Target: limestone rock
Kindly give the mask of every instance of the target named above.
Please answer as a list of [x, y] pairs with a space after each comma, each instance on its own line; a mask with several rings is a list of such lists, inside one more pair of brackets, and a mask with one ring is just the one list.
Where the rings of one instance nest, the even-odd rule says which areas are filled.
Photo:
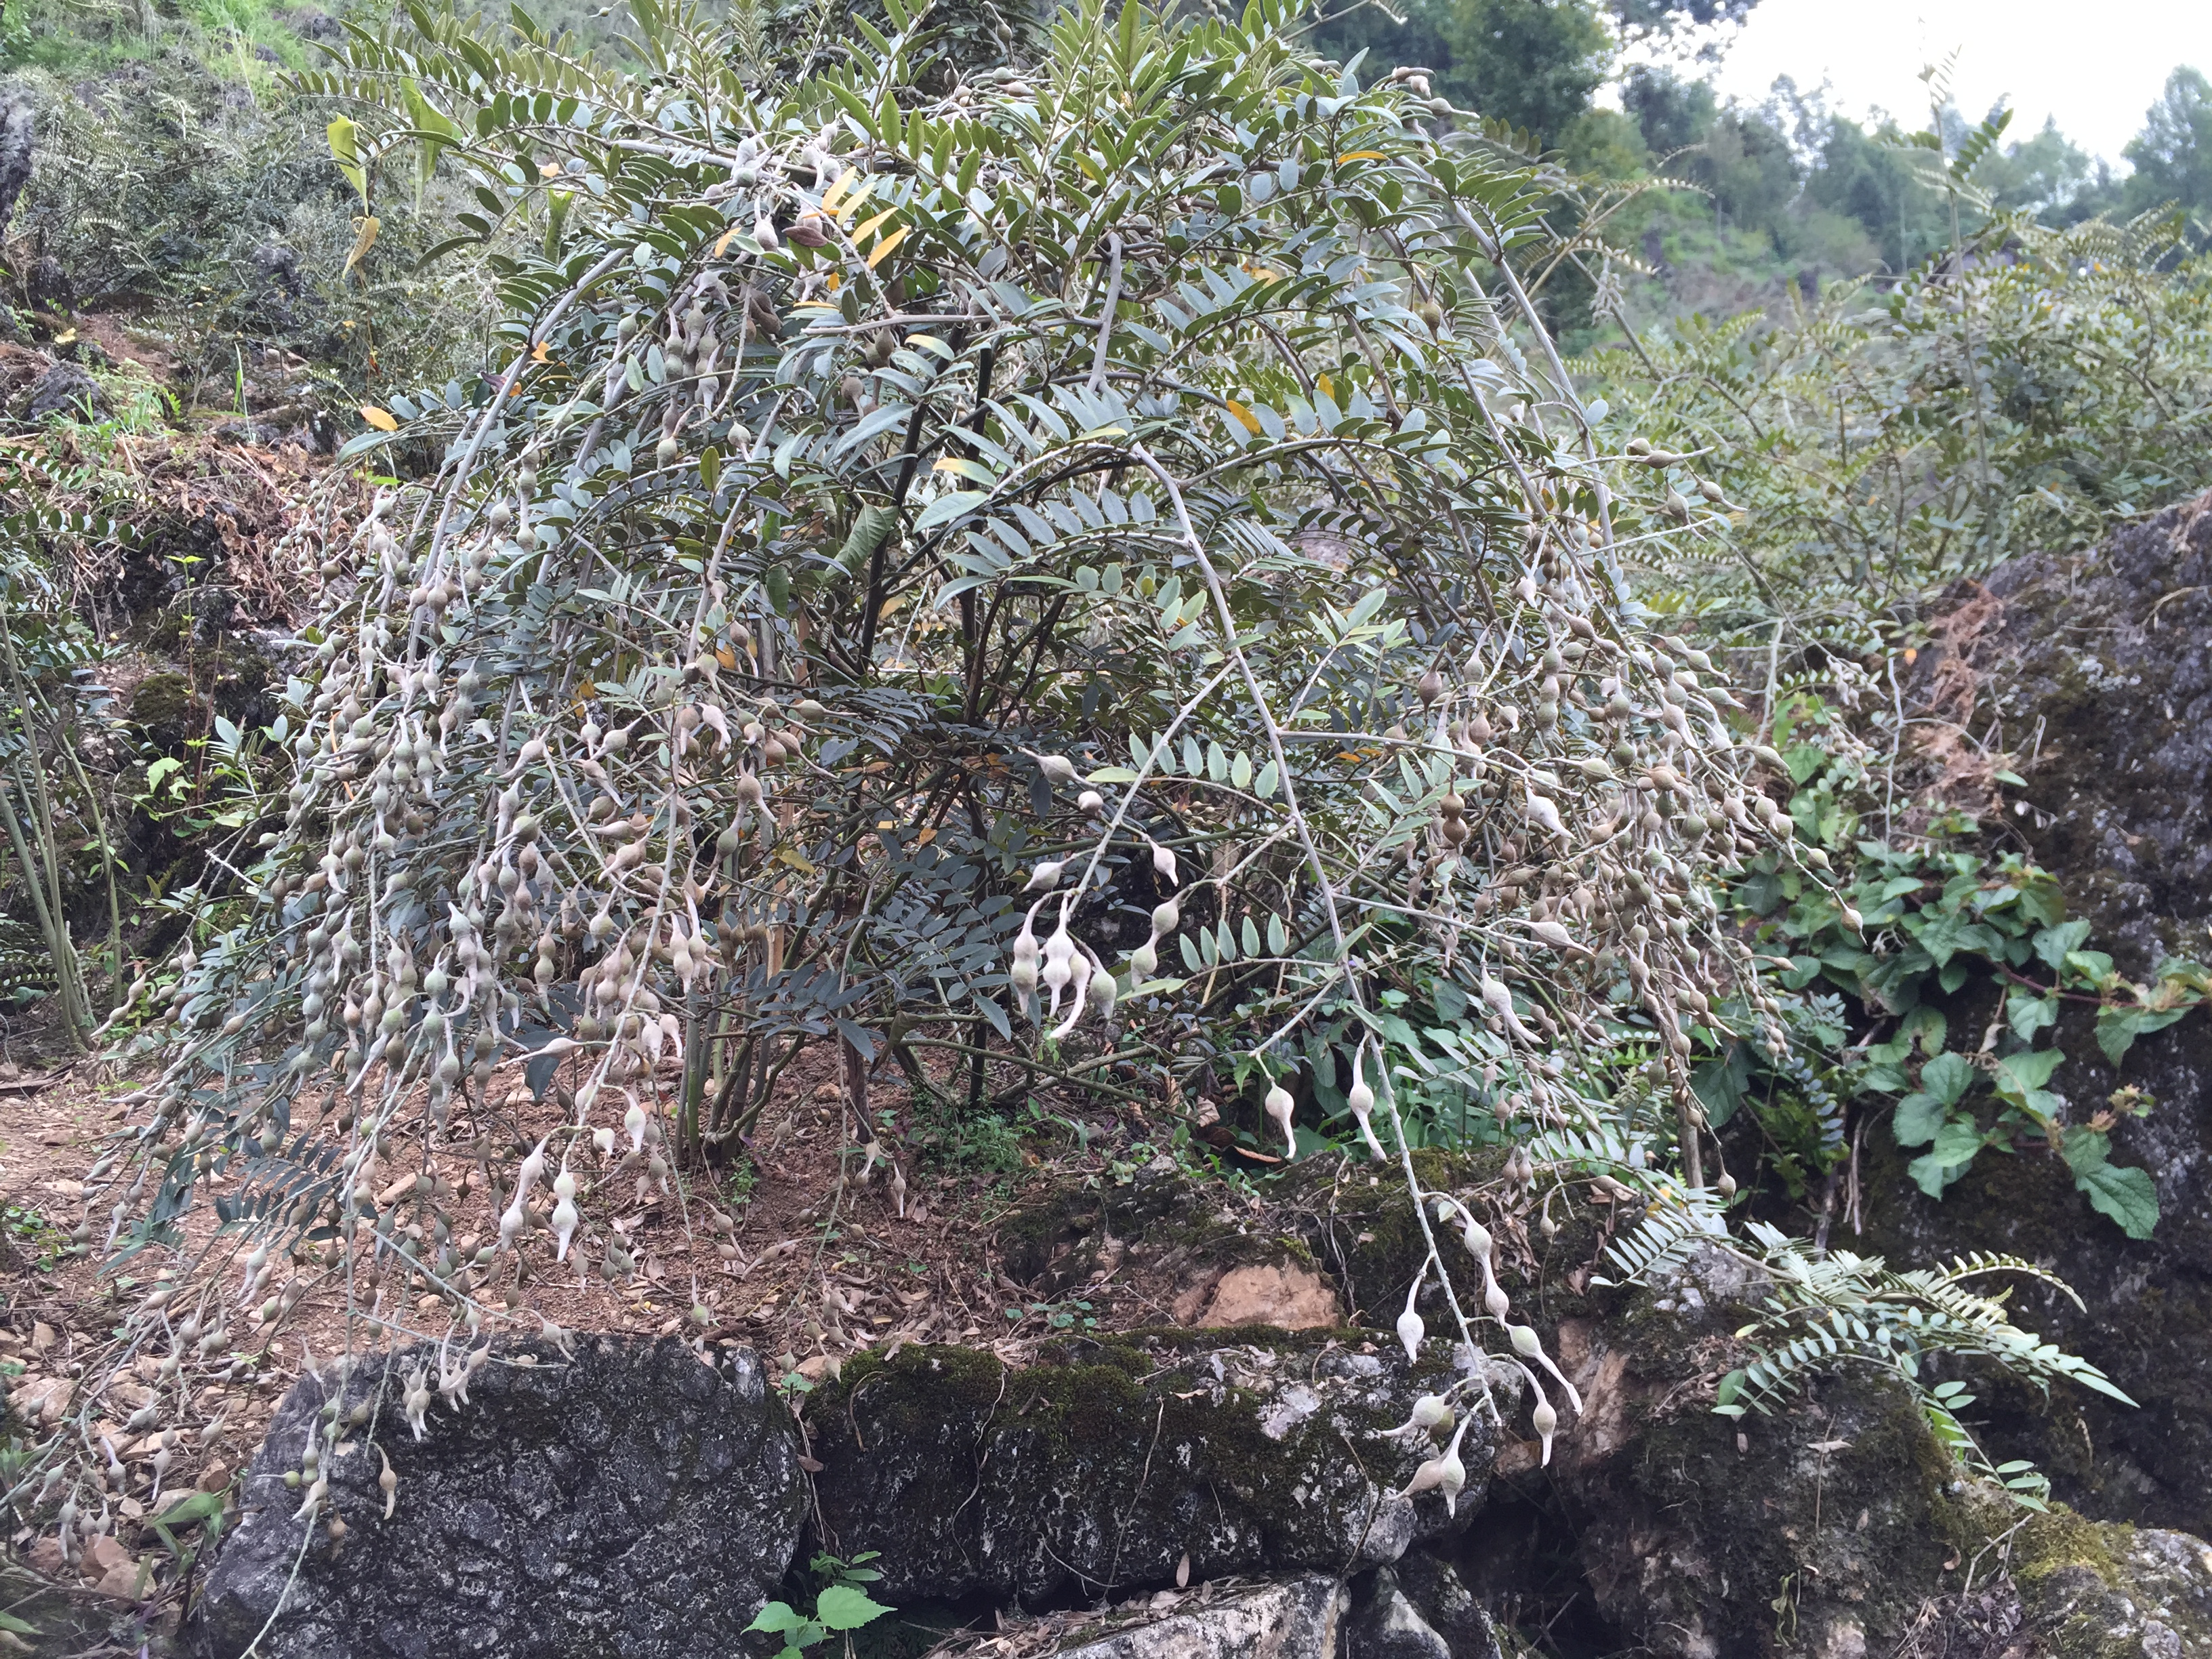
[[[1409, 1553], [1391, 1571], [1398, 1595], [1417, 1610], [1425, 1626], [1443, 1638], [1452, 1659], [1502, 1659], [1497, 1626], [1489, 1612], [1471, 1591], [1451, 1565], [1426, 1550]], [[1385, 1570], [1378, 1569], [1376, 1576], [1379, 1581]]]
[[[2013, 1300], [2017, 1322], [2100, 1365], [2139, 1409], [2079, 1389], [1989, 1389], [1982, 1396], [1993, 1456], [2033, 1458], [2069, 1504], [2100, 1516], [2212, 1534], [2212, 1015], [2199, 1012], [2138, 1041], [2117, 1067], [2099, 1049], [2093, 1009], [2069, 1003], [2051, 1038], [2069, 1057], [2052, 1081], [2073, 1121], [2087, 1119], [2124, 1085], [2147, 1090], [2155, 1109], [2114, 1126], [2114, 1161], [2150, 1172], [2163, 1215], [2151, 1238], [2133, 1241], [2091, 1208], [2055, 1156], [1984, 1157], [1939, 1200], [1920, 1194], [1903, 1169], [1911, 1156], [1883, 1132], [1864, 1138], [1867, 1235], [1837, 1242], [1900, 1262], [1926, 1262], [1976, 1250], [2008, 1252], [2056, 1265], [2081, 1297], [2023, 1283]], [[2121, 528], [2094, 550], [2009, 561], [1938, 626], [1949, 645], [1923, 654], [1917, 672], [1924, 696], [1955, 720], [1971, 689], [1977, 730], [2000, 720], [2007, 745], [2024, 758], [2026, 813], [2009, 821], [2063, 884], [2071, 911], [2093, 921], [2092, 946], [2112, 953], [2120, 973], [2147, 981], [2167, 954], [2204, 956], [2204, 925], [2212, 919], [2212, 495]]]
[[61, 361], [45, 371], [32, 386], [22, 418], [33, 423], [61, 414], [80, 420], [94, 419], [107, 412], [106, 395], [85, 369], [74, 363]]
[[[1239, 1574], [1320, 1570], [1340, 1574], [1399, 1559], [1411, 1545], [1462, 1528], [1480, 1505], [1496, 1442], [1487, 1420], [1472, 1421], [1460, 1450], [1469, 1480], [1454, 1515], [1436, 1492], [1394, 1497], [1430, 1449], [1388, 1435], [1408, 1419], [1413, 1399], [1451, 1380], [1442, 1342], [1415, 1368], [1395, 1347], [1366, 1353], [1309, 1338], [1263, 1347], [1176, 1334], [1146, 1351], [1116, 1344], [1081, 1362], [1011, 1370], [988, 1352], [950, 1347], [906, 1347], [892, 1358], [857, 1358], [809, 1405], [823, 1547], [847, 1559], [872, 1550], [891, 1600], [987, 1595], [1034, 1604], [1169, 1583], [1186, 1553], [1193, 1583]], [[1518, 1391], [1495, 1382], [1500, 1408], [1510, 1417]]]
[[1060, 1659], [1338, 1659], [1346, 1592], [1336, 1579], [1321, 1574], [1232, 1590], [1208, 1601], [1187, 1597], [1158, 1616], [1090, 1639], [1079, 1639], [1058, 1650]]
[[2194, 1536], [2166, 1530], [2094, 1523], [2060, 1509], [2025, 1524], [2011, 1552], [2011, 1573], [2037, 1659], [2174, 1659], [2212, 1651], [2212, 1547]]
[[[1470, 1659], [1465, 1653], [1458, 1653], [1401, 1589], [1397, 1575], [1387, 1567], [1376, 1569], [1360, 1585], [1346, 1626], [1343, 1659]], [[1489, 1652], [1493, 1656], [1498, 1652], [1493, 1643]]]
[[1331, 1328], [1342, 1323], [1341, 1304], [1334, 1287], [1321, 1273], [1294, 1263], [1258, 1263], [1231, 1267], [1210, 1283], [1201, 1280], [1174, 1307], [1179, 1321], [1203, 1328], [1231, 1328], [1251, 1325], [1267, 1325], [1285, 1329]]
[[[743, 1652], [740, 1633], [781, 1583], [793, 1557], [805, 1500], [795, 1425], [750, 1350], [723, 1351], [711, 1367], [680, 1342], [585, 1337], [568, 1355], [550, 1342], [503, 1344], [470, 1382], [466, 1407], [431, 1406], [422, 1439], [410, 1432], [400, 1407], [410, 1370], [422, 1364], [436, 1385], [436, 1353], [422, 1347], [359, 1366], [340, 1383], [310, 1376], [287, 1395], [245, 1480], [242, 1517], [208, 1574], [190, 1641], [204, 1659], [237, 1659], [276, 1611], [258, 1659], [428, 1659], [430, 1655], [556, 1659], [604, 1655], [649, 1659]], [[294, 1519], [301, 1494], [285, 1486], [327, 1400], [373, 1413], [331, 1466], [331, 1496], [347, 1528], [342, 1541]], [[383, 1519], [382, 1455], [398, 1475], [393, 1517]]]

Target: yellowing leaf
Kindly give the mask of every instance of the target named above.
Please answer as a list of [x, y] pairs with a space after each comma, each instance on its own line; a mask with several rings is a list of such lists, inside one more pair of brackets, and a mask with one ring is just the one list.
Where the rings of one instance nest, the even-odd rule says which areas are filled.
[[878, 180], [878, 176], [872, 175], [848, 198], [832, 211], [835, 216], [842, 220], [849, 220], [872, 196]]
[[871, 270], [874, 270], [908, 234], [908, 228], [902, 225], [884, 239], [865, 261]]
[[857, 176], [857, 169], [848, 167], [824, 193], [820, 204], [824, 210], [833, 212]]
[[1388, 159], [1384, 153], [1372, 150], [1356, 150], [1337, 156], [1336, 161], [1338, 165], [1353, 161], [1368, 159], [1379, 160]]
[[853, 232], [853, 240], [856, 245], [865, 241], [890, 217], [896, 209], [887, 209], [872, 217]]
[[714, 257], [719, 258], [722, 257], [729, 243], [738, 234], [739, 227], [732, 224], [717, 240], [713, 251]]
[[1316, 385], [1322, 394], [1334, 401], [1335, 392], [1331, 377], [1325, 373], [1316, 377]]
[[1234, 398], [1226, 400], [1229, 410], [1250, 434], [1258, 434], [1262, 431], [1261, 424], [1247, 406]]
[[364, 422], [375, 429], [388, 433], [395, 432], [398, 423], [395, 416], [383, 408], [372, 405], [363, 405], [358, 410]]
[[366, 206], [368, 200], [367, 170], [359, 152], [357, 127], [349, 118], [342, 116], [328, 124], [326, 133], [330, 150], [343, 174], [356, 189]]
[[734, 650], [726, 645], [717, 649], [716, 659], [720, 666], [726, 671], [735, 670], [738, 665], [738, 659]]
[[778, 845], [772, 855], [775, 860], [809, 877], [818, 875], [817, 868], [805, 855], [787, 845]]
[[539, 170], [541, 178], [550, 179], [560, 175], [562, 169], [558, 163], [548, 161], [540, 164]]
[[531, 354], [531, 361], [534, 362], [544, 363], [549, 361], [549, 343], [541, 340], [536, 345]]
[[356, 240], [342, 269], [342, 277], [350, 273], [375, 243], [380, 228], [379, 218], [374, 215], [364, 216], [357, 221], [357, 234]]

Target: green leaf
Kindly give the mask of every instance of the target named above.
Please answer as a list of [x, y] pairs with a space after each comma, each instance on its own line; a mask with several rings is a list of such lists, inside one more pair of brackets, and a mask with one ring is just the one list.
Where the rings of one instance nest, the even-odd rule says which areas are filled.
[[2051, 1075], [2064, 1060], [2063, 1051], [2055, 1048], [2026, 1051], [2002, 1057], [1996, 1065], [1996, 1085], [2001, 1095], [2023, 1099], [2042, 1093]]
[[2008, 994], [2007, 1007], [2010, 1029], [2021, 1041], [2032, 1043], [2037, 1033], [2054, 1024], [2058, 1018], [2060, 1004], [2055, 996], [2039, 996], [2015, 988]]
[[1912, 1161], [1907, 1170], [1923, 1192], [1932, 1197], [1941, 1198], [1945, 1189], [1963, 1176], [1984, 1143], [1982, 1132], [1972, 1123], [1954, 1119], [1946, 1122], [1938, 1132], [1930, 1152]]
[[1905, 1146], [1923, 1146], [1934, 1139], [1948, 1115], [1943, 1101], [1923, 1091], [1910, 1094], [1899, 1102], [1893, 1121], [1893, 1134], [1899, 1145]]
[[1920, 1146], [1936, 1139], [1954, 1109], [1974, 1082], [1975, 1069], [1965, 1055], [1947, 1051], [1927, 1062], [1922, 1073], [1919, 1088], [1899, 1102], [1893, 1122], [1893, 1134], [1900, 1146]]
[[2138, 1168], [2116, 1166], [2106, 1161], [2075, 1173], [2075, 1185], [2088, 1196], [2092, 1207], [2118, 1223], [2128, 1237], [2137, 1240], [2149, 1237], [2160, 1218], [2155, 1187], [2147, 1172]]
[[2186, 1007], [2166, 1010], [2154, 1010], [2122, 1006], [2101, 1007], [2097, 1017], [2095, 1036], [2100, 1048], [2113, 1065], [2118, 1065], [2137, 1036], [2162, 1030], [2183, 1018], [2190, 1010]]
[[2078, 950], [2086, 940], [2091, 930], [2091, 923], [2084, 918], [2045, 927], [2033, 937], [2033, 945], [2037, 956], [2055, 973], [2062, 971], [2067, 954]]
[[797, 1630], [805, 1622], [803, 1617], [787, 1603], [773, 1600], [764, 1606], [747, 1628], [749, 1632], [782, 1633]]
[[816, 1619], [829, 1630], [843, 1632], [860, 1628], [891, 1610], [871, 1599], [865, 1591], [849, 1585], [839, 1584], [825, 1588], [818, 1596]]
[[980, 509], [988, 498], [988, 492], [978, 490], [960, 490], [945, 493], [931, 501], [915, 521], [914, 529], [917, 533], [936, 528]]

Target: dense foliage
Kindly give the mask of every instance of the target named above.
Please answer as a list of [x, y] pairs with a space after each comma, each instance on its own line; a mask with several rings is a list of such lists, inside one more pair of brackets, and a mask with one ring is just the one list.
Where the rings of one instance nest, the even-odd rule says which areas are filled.
[[[903, 1196], [902, 1128], [874, 1080], [896, 1065], [913, 1103], [969, 1111], [1032, 1082], [1221, 1110], [1255, 1164], [1338, 1144], [1401, 1165], [1425, 1142], [1503, 1144], [1514, 1184], [1597, 1176], [1644, 1201], [1612, 1256], [1624, 1278], [1735, 1248], [1776, 1276], [1771, 1347], [1722, 1404], [1765, 1406], [1837, 1346], [1921, 1386], [1917, 1357], [1942, 1348], [2099, 1387], [2096, 1371], [2028, 1338], [1967, 1283], [2010, 1261], [1899, 1272], [1765, 1231], [1730, 1243], [1719, 1127], [1747, 1108], [1767, 1127], [1786, 1185], [1833, 1170], [1847, 1100], [1889, 1097], [1936, 1191], [1984, 1146], [2041, 1132], [2122, 1225], [2146, 1229], [2142, 1177], [2042, 1108], [2041, 1003], [2015, 999], [2016, 1050], [1967, 1061], [1920, 1005], [1962, 958], [2104, 1002], [2132, 1032], [2202, 996], [2202, 975], [2121, 985], [2037, 875], [1920, 844], [1857, 843], [1833, 753], [1790, 742], [1781, 691], [1899, 638], [1944, 580], [2185, 488], [2203, 445], [2202, 276], [2150, 222], [2050, 233], [1974, 194], [1990, 130], [1914, 174], [1966, 228], [1887, 294], [1838, 291], [1790, 323], [1689, 324], [1571, 374], [1529, 289], [1599, 258], [1620, 222], [1559, 228], [1575, 194], [1497, 134], [1453, 134], [1437, 86], [1312, 57], [1287, 6], [1184, 26], [1096, 4], [1060, 16], [1036, 50], [987, 5], [936, 24], [887, 0], [882, 17], [739, 5], [726, 19], [640, 3], [626, 70], [518, 19], [504, 31], [423, 9], [349, 33], [282, 113], [329, 144], [266, 202], [322, 259], [320, 312], [386, 276], [379, 315], [404, 318], [489, 270], [505, 313], [491, 371], [451, 374], [465, 310], [393, 392], [396, 356], [354, 362], [364, 432], [345, 459], [388, 471], [365, 515], [321, 485], [282, 573], [313, 592], [273, 720], [211, 726], [203, 880], [163, 902], [191, 932], [168, 971], [125, 986], [120, 1055], [152, 1073], [92, 1176], [76, 1241], [117, 1263], [175, 1249], [200, 1299], [187, 1315], [161, 1289], [125, 1318], [112, 1362], [164, 1352], [150, 1423], [321, 1285], [380, 1332], [476, 1346], [533, 1277], [638, 1272], [605, 1206], [617, 1182], [665, 1192], [692, 1227], [727, 1227], [691, 1182], [726, 1167], [805, 1048], [839, 1055], [843, 1129]], [[1491, 1237], [1456, 1200], [1434, 1194], [1400, 1335], [1419, 1347], [1422, 1285], [1443, 1280], [1459, 1338], [1519, 1366], [1547, 1446], [1565, 1383], [1490, 1272]], [[22, 791], [59, 764], [72, 703], [15, 686]], [[468, 1255], [431, 1147], [478, 1158], [499, 1222]], [[1680, 630], [1770, 653], [1756, 711]], [[1463, 1303], [1433, 1224], [1451, 1219], [1485, 1285]], [[40, 1456], [97, 1463], [90, 1406]], [[266, 225], [242, 221], [179, 264], [204, 274]], [[1826, 981], [1874, 1013], [1850, 1058]]]
[[2212, 470], [2212, 270], [2201, 258], [2175, 262], [2171, 223], [2162, 217], [2046, 231], [2021, 214], [1988, 214], [1986, 200], [1966, 203], [1967, 229], [1956, 254], [1927, 261], [1885, 290], [1838, 284], [1778, 323], [1751, 313], [1717, 325], [1689, 317], [1589, 364], [1639, 428], [1662, 432], [1723, 489], [1735, 516], [1728, 531], [1642, 561], [1656, 604], [1692, 613], [1717, 636], [1764, 646], [1778, 626], [1790, 643], [1856, 659], [1887, 641], [1909, 644], [1927, 599], [2018, 551], [2092, 541], [2109, 518], [2162, 505], [2205, 485]]

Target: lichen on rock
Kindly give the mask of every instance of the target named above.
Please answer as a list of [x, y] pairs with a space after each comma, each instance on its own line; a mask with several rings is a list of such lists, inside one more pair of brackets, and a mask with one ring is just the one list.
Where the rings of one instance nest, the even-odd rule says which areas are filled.
[[[711, 1364], [682, 1343], [597, 1336], [565, 1349], [550, 1342], [501, 1343], [468, 1381], [466, 1406], [431, 1405], [418, 1440], [402, 1409], [411, 1372], [422, 1367], [430, 1387], [464, 1356], [418, 1347], [362, 1363], [339, 1376], [307, 1376], [285, 1399], [245, 1482], [242, 1519], [214, 1560], [189, 1638], [202, 1659], [235, 1659], [251, 1646], [258, 1659], [430, 1659], [471, 1654], [522, 1659], [618, 1651], [627, 1659], [685, 1659], [700, 1652], [739, 1653], [744, 1627], [783, 1579], [796, 1547], [804, 1498], [795, 1425], [750, 1350], [724, 1350]], [[303, 1493], [283, 1479], [299, 1469], [311, 1435], [331, 1419], [345, 1426], [324, 1462], [343, 1537], [333, 1539], [325, 1515], [300, 1520]], [[388, 1520], [380, 1479], [386, 1457], [397, 1478]]]

